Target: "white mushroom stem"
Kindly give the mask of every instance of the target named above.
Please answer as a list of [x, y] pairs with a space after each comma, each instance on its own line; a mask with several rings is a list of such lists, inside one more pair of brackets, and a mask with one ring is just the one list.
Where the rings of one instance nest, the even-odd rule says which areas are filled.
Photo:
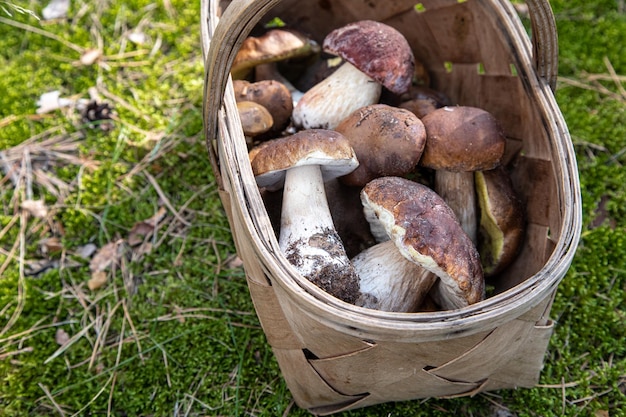
[[289, 262], [305, 277], [334, 296], [348, 302], [354, 302], [358, 294], [358, 278], [346, 254], [340, 238], [335, 229], [326, 198], [321, 170], [317, 164], [291, 167], [286, 173], [283, 198], [279, 244]]
[[284, 252], [289, 246], [302, 239], [330, 229], [335, 229], [327, 202], [321, 170], [318, 165], [304, 165], [290, 168], [285, 175], [281, 225], [279, 243]]
[[303, 95], [294, 109], [292, 117], [295, 125], [300, 128], [307, 129], [318, 128], [333, 129], [345, 118], [358, 109], [378, 102], [382, 91], [382, 86], [348, 62], [344, 62], [340, 67], [329, 76], [314, 86]]
[[419, 308], [429, 291], [437, 279], [436, 275], [404, 257], [400, 252], [393, 241], [390, 240], [377, 244], [363, 251], [353, 258], [352, 262], [359, 277], [361, 295], [356, 304], [363, 307], [385, 311], [404, 312], [416, 312]]
[[456, 172], [444, 170], [437, 170], [435, 173], [435, 180], [434, 189], [446, 202], [457, 216], [462, 228], [475, 245], [477, 242], [478, 217], [477, 210], [477, 199], [474, 184], [474, 172]]

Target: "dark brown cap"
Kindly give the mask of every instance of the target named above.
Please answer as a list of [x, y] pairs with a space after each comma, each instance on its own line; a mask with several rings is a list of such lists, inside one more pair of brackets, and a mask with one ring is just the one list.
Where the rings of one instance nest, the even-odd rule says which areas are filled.
[[415, 60], [412, 50], [405, 37], [396, 29], [388, 25], [379, 22], [368, 20], [363, 20], [348, 24], [332, 31], [326, 37], [323, 43], [324, 51], [341, 57], [394, 93], [401, 94], [408, 90], [414, 74]]
[[251, 36], [246, 38], [242, 44], [236, 56], [231, 69], [234, 78], [242, 78], [249, 70], [262, 63], [281, 61], [290, 58], [306, 56], [318, 53], [320, 49], [318, 44], [297, 31], [282, 29], [272, 29], [258, 37]]
[[233, 85], [236, 102], [246, 101], [250, 101], [258, 103], [267, 109], [273, 118], [272, 132], [279, 132], [285, 129], [289, 123], [293, 109], [293, 104], [291, 94], [288, 88], [280, 82], [272, 80], [263, 80], [252, 83], [244, 80], [234, 80]]
[[323, 129], [310, 129], [301, 131], [289, 136], [271, 140], [260, 144], [249, 152], [249, 157], [253, 172], [256, 178], [258, 186], [269, 190], [281, 188], [284, 180], [284, 171], [292, 167], [306, 165], [319, 165], [325, 181], [334, 178], [345, 175], [355, 169], [358, 165], [358, 160], [347, 138], [335, 131]]
[[423, 166], [437, 170], [462, 171], [472, 171], [492, 169], [499, 165], [505, 148], [505, 138], [503, 130], [493, 115], [480, 108], [465, 106], [441, 107], [431, 112], [422, 118], [427, 134], [427, 142], [420, 162]]
[[340, 178], [344, 184], [356, 186], [363, 186], [372, 179], [383, 176], [402, 176], [414, 170], [420, 159], [426, 142], [426, 132], [423, 124], [420, 119], [408, 110], [381, 104], [376, 104], [360, 108], [342, 121], [335, 129], [349, 139], [360, 163], [359, 167], [348, 175]]
[[484, 278], [479, 255], [473, 243], [462, 229], [452, 211], [439, 195], [424, 185], [400, 177], [383, 177], [374, 180], [367, 184], [362, 191], [362, 201], [368, 220], [379, 223], [404, 256], [436, 274], [442, 282], [441, 288], [446, 291], [444, 308], [457, 308], [481, 301], [484, 297]]

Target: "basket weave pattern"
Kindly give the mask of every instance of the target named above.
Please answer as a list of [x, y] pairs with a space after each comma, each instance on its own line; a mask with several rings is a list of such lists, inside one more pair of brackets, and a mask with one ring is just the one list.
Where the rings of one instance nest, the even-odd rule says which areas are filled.
[[[556, 76], [556, 32], [548, 2], [539, 0], [530, 1], [533, 37], [532, 43], [511, 4], [503, 0], [423, 0], [417, 10], [414, 1], [382, 1], [235, 0], [231, 2], [203, 0], [202, 35], [206, 63], [205, 108], [204, 118], [209, 150], [239, 256], [243, 260], [251, 296], [258, 316], [290, 390], [298, 405], [320, 415], [385, 402], [420, 398], [464, 396], [501, 388], [532, 387], [538, 380], [553, 326], [548, 314], [558, 285], [567, 271], [580, 236], [581, 202], [575, 157], [567, 129], [552, 94]], [[405, 35], [417, 58], [429, 69], [432, 85], [459, 104], [484, 108], [494, 114], [502, 124], [507, 135], [506, 165], [511, 169], [514, 184], [525, 203], [528, 224], [524, 246], [516, 261], [498, 279], [495, 296], [462, 310], [414, 314], [389, 313], [354, 307], [331, 297], [297, 274], [281, 253], [249, 165], [246, 143], [240, 127], [228, 72], [239, 46], [255, 25], [277, 16], [321, 41], [328, 31], [354, 20], [375, 19], [395, 27]]]

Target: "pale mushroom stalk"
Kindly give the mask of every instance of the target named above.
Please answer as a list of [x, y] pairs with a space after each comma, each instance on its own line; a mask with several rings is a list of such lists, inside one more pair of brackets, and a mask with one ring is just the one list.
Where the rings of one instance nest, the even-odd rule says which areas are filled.
[[319, 166], [315, 165], [305, 165], [291, 168], [286, 172], [284, 188], [279, 245], [285, 256], [298, 270], [301, 274], [323, 288], [332, 289], [338, 284], [331, 281], [338, 279], [357, 282], [356, 274], [345, 252], [341, 239], [336, 231], [328, 205], [324, 188], [324, 183]]
[[345, 62], [332, 74], [306, 92], [300, 99], [294, 109], [292, 117], [296, 126], [306, 129], [313, 128], [322, 128], [333, 129], [346, 117], [359, 108], [376, 103], [380, 97], [382, 86], [350, 63]]
[[334, 129], [340, 121], [359, 108], [379, 101], [383, 86], [394, 93], [401, 94], [409, 90], [415, 66], [415, 58], [406, 38], [398, 31], [390, 26], [376, 21], [364, 20], [350, 23], [332, 31], [325, 37], [322, 48], [325, 52], [341, 58], [345, 62], [328, 77], [308, 90], [299, 101], [293, 113], [293, 120], [296, 127], [304, 129], [317, 128]]
[[469, 171], [463, 172], [456, 172], [444, 170], [436, 170], [435, 175], [434, 190], [443, 198], [453, 211], [457, 217], [462, 228], [475, 244], [477, 241], [478, 217], [477, 208], [477, 201], [474, 183], [474, 172]]
[[432, 111], [421, 119], [425, 126], [427, 134], [427, 142], [419, 164], [435, 170], [435, 190], [453, 210], [462, 227], [473, 243], [477, 243], [478, 214], [477, 199], [474, 184], [474, 176], [473, 172], [492, 169], [499, 165], [505, 149], [506, 139], [502, 129], [495, 117], [483, 109], [466, 106], [456, 106], [454, 107], [443, 107]]
[[267, 141], [249, 151], [252, 168], [258, 185], [269, 190], [277, 190], [283, 187], [283, 200], [279, 238], [279, 245], [286, 258], [300, 274], [330, 294], [346, 302], [353, 303], [359, 295], [358, 279], [346, 253], [341, 240], [334, 226], [326, 197], [324, 183], [353, 170], [359, 165], [347, 139], [337, 132], [324, 130], [306, 130], [290, 136]]
[[[321, 235], [335, 228], [328, 205], [324, 188], [324, 184], [321, 172], [317, 165], [307, 165], [292, 168], [286, 172], [285, 177], [279, 246], [286, 253], [295, 244], [301, 245], [303, 240], [309, 240], [312, 236]], [[312, 253], [318, 253], [317, 247]]]
[[363, 251], [351, 260], [359, 277], [361, 295], [355, 304], [362, 307], [384, 311], [403, 312], [416, 312], [419, 308], [434, 283], [438, 279], [436, 275], [415, 263], [408, 260], [398, 249], [393, 241], [389, 240], [377, 244]]

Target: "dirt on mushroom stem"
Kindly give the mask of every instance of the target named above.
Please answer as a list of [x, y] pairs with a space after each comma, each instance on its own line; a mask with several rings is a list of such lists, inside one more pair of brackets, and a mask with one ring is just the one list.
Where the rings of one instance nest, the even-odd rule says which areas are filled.
[[[301, 267], [306, 263], [313, 264], [315, 272], [305, 277], [314, 284], [330, 294], [346, 302], [354, 304], [360, 294], [358, 277], [352, 268], [347, 268], [339, 262], [328, 262], [328, 259], [341, 259], [343, 255], [341, 238], [335, 230], [326, 227], [322, 232], [312, 235], [306, 243], [303, 238], [293, 242], [285, 249], [285, 255], [288, 261], [297, 268]], [[327, 256], [319, 255], [303, 255], [300, 249], [304, 246], [312, 247], [328, 254]]]

